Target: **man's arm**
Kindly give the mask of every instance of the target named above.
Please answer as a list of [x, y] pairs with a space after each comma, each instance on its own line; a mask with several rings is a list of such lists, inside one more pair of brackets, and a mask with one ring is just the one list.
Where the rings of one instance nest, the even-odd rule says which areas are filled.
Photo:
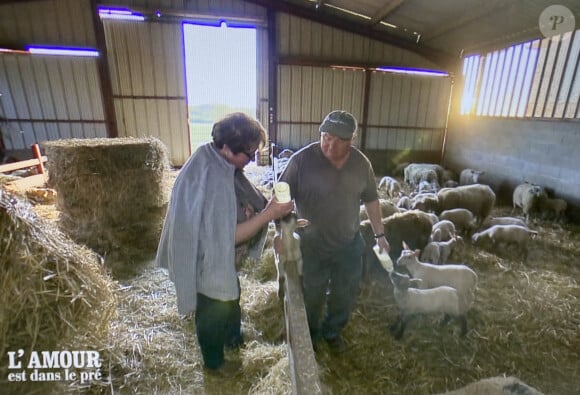
[[390, 251], [390, 247], [388, 242], [385, 236], [383, 223], [382, 222], [381, 211], [379, 201], [378, 199], [373, 201], [365, 203], [365, 208], [373, 230], [377, 243], [382, 250], [388, 252]]

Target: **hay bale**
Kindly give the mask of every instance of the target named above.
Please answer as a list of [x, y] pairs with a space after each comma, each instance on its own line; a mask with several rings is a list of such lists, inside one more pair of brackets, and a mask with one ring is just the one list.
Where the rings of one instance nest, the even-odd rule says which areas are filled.
[[[30, 204], [0, 187], [0, 261], [3, 265], [0, 269], [0, 353], [4, 362], [8, 351], [24, 350], [25, 356], [34, 351], [83, 350], [94, 350], [108, 336], [108, 325], [116, 306], [111, 280], [104, 274], [100, 258], [93, 252], [76, 244], [57, 229], [34, 213]], [[36, 383], [28, 381], [23, 383], [8, 383], [7, 386], [21, 393], [31, 393], [40, 386], [42, 393], [49, 393], [45, 390], [51, 383]], [[9, 373], [7, 365], [3, 362], [0, 366], [0, 385], [5, 382]]]
[[100, 139], [74, 139], [45, 142], [43, 146], [49, 159], [47, 164], [49, 176], [48, 184], [57, 191], [57, 206], [60, 212], [59, 226], [76, 241], [87, 245], [102, 255], [119, 253], [123, 256], [136, 254], [142, 257], [155, 252], [160, 235], [169, 195], [164, 184], [164, 179], [169, 167], [167, 148], [158, 138], [120, 138], [112, 139], [102, 138]]

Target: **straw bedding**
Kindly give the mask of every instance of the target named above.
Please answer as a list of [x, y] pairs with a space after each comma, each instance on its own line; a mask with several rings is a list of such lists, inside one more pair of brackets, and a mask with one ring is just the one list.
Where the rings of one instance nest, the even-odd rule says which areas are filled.
[[3, 393], [45, 393], [54, 383], [36, 383], [29, 381], [22, 383], [7, 383], [7, 376], [16, 370], [8, 371], [7, 352], [23, 349], [26, 356], [33, 351], [81, 350], [86, 349], [93, 350], [106, 342], [109, 330], [109, 323], [115, 313], [116, 301], [112, 281], [104, 274], [100, 258], [93, 252], [75, 243], [34, 212], [28, 203], [0, 187], [0, 357], [0, 381]]
[[[402, 340], [396, 342], [388, 331], [388, 325], [396, 319], [396, 308], [386, 273], [379, 268], [372, 268], [371, 280], [362, 286], [354, 313], [343, 334], [349, 351], [337, 357], [322, 343], [317, 355], [325, 394], [436, 394], [456, 389], [481, 379], [497, 376], [514, 376], [547, 395], [566, 395], [580, 393], [580, 294], [578, 257], [580, 253], [580, 227], [571, 224], [557, 225], [544, 220], [530, 224], [540, 235], [531, 243], [527, 263], [510, 251], [490, 252], [467, 244], [450, 258], [452, 262], [466, 262], [479, 274], [479, 282], [475, 304], [468, 314], [469, 333], [463, 338], [459, 337], [459, 327], [453, 322], [441, 328], [436, 317], [419, 317], [411, 322]], [[111, 321], [111, 335], [103, 353], [112, 380], [107, 387], [93, 386], [85, 391], [95, 393], [152, 393], [166, 394], [185, 393], [208, 394], [291, 394], [288, 361], [283, 331], [283, 314], [277, 297], [271, 245], [269, 243], [262, 261], [246, 260], [241, 273], [243, 328], [247, 345], [238, 352], [228, 351], [225, 357], [242, 361], [242, 371], [237, 377], [221, 379], [204, 373], [192, 317], [179, 317], [176, 310], [174, 289], [165, 272], [154, 267], [154, 262], [148, 262], [138, 276], [119, 283], [117, 318]], [[510, 207], [495, 207], [493, 215], [509, 215]]]

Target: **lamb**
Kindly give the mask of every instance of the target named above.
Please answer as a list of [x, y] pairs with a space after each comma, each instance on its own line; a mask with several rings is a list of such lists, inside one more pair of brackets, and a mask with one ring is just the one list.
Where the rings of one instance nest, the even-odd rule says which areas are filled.
[[399, 182], [394, 178], [388, 176], [384, 176], [379, 182], [378, 187], [380, 190], [384, 185], [388, 198], [394, 198], [399, 197], [403, 195], [402, 188]]
[[425, 262], [436, 264], [442, 264], [446, 263], [451, 253], [455, 247], [457, 243], [463, 244], [463, 239], [459, 236], [453, 235], [450, 240], [446, 241], [433, 241], [428, 244], [423, 250], [421, 254], [421, 260]]
[[476, 227], [475, 219], [473, 215], [469, 210], [461, 208], [453, 209], [442, 211], [439, 216], [440, 220], [448, 220], [454, 223], [456, 229], [466, 235], [470, 236], [472, 232]]
[[397, 267], [403, 267], [407, 269], [413, 278], [417, 278], [422, 280], [420, 284], [420, 289], [432, 288], [440, 286], [451, 286], [457, 290], [459, 297], [459, 303], [460, 311], [463, 315], [470, 309], [475, 297], [475, 290], [478, 278], [476, 273], [472, 269], [465, 265], [459, 264], [438, 265], [422, 262], [418, 259], [420, 252], [419, 250], [411, 251], [406, 243], [403, 244], [404, 249], [396, 262]]
[[297, 271], [300, 276], [302, 275], [302, 267], [303, 263], [300, 246], [300, 236], [294, 231], [300, 227], [308, 226], [308, 220], [302, 219], [297, 219], [296, 213], [292, 212], [280, 220], [281, 253], [275, 253], [275, 259], [277, 271], [278, 289], [278, 295], [281, 301], [284, 299], [284, 291], [286, 267], [290, 264], [295, 264], [297, 267]]
[[390, 328], [396, 339], [401, 339], [404, 333], [405, 328], [414, 314], [428, 314], [441, 313], [445, 314], [445, 322], [451, 317], [457, 318], [461, 327], [461, 335], [464, 336], [467, 331], [467, 322], [464, 312], [461, 312], [458, 291], [452, 287], [448, 286], [440, 286], [429, 289], [422, 289], [410, 288], [411, 282], [420, 282], [421, 280], [415, 279], [411, 279], [406, 275], [391, 271], [389, 276], [394, 287], [394, 297], [398, 310], [398, 316], [397, 320]]
[[515, 246], [523, 255], [525, 260], [527, 260], [528, 251], [527, 246], [529, 239], [539, 233], [531, 230], [526, 227], [515, 225], [495, 225], [481, 232], [475, 233], [472, 237], [472, 243], [475, 245], [481, 245], [486, 243], [490, 243], [494, 249], [501, 244], [505, 244]]
[[446, 241], [451, 239], [452, 235], [456, 234], [456, 230], [455, 226], [452, 221], [446, 220], [441, 220], [434, 224], [432, 228], [432, 238], [431, 236], [432, 241]]
[[543, 200], [541, 205], [541, 209], [545, 218], [553, 218], [556, 222], [564, 219], [567, 207], [567, 203], [565, 200], [557, 198], [551, 199], [553, 198], [548, 198]]
[[547, 199], [547, 195], [544, 189], [540, 186], [529, 183], [524, 183], [519, 185], [514, 189], [513, 196], [513, 208], [512, 213], [516, 207], [521, 208], [525, 217], [527, 222], [531, 213], [539, 211], [543, 202]]
[[482, 171], [478, 171], [471, 169], [463, 169], [460, 174], [459, 185], [467, 185], [478, 184], [481, 176], [485, 173]]
[[521, 226], [527, 228], [527, 224], [522, 220], [518, 218], [510, 217], [488, 217], [483, 223], [479, 231], [487, 229], [495, 225], [516, 225]]
[[455, 188], [442, 188], [437, 194], [439, 205], [439, 209], [438, 214], [442, 211], [457, 208], [463, 208], [472, 212], [476, 220], [477, 227], [481, 225], [485, 219], [490, 213], [495, 203], [496, 196], [492, 189], [488, 185], [478, 184], [459, 186]]

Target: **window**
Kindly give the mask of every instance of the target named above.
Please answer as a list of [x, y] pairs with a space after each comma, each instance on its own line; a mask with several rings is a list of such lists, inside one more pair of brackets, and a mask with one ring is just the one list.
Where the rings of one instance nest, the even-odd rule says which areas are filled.
[[460, 111], [463, 115], [473, 114], [482, 116], [545, 118], [579, 118], [580, 80], [579, 64], [580, 58], [580, 30], [560, 35], [519, 44], [503, 49], [488, 53], [484, 56], [472, 55], [465, 58], [463, 64], [463, 94]]

